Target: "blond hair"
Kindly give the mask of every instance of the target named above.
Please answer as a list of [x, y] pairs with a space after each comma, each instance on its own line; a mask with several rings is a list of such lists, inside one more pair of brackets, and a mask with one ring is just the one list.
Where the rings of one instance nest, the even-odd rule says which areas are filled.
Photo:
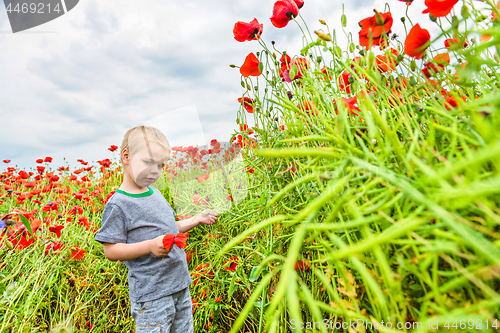
[[149, 126], [137, 126], [127, 131], [123, 139], [120, 151], [120, 161], [123, 169], [124, 166], [122, 158], [123, 151], [127, 149], [130, 159], [139, 151], [146, 146], [146, 139], [145, 141], [143, 130], [146, 134], [147, 139], [149, 143], [153, 142], [157, 143], [165, 149], [170, 156], [171, 148], [169, 143], [167, 139], [163, 133], [155, 127]]

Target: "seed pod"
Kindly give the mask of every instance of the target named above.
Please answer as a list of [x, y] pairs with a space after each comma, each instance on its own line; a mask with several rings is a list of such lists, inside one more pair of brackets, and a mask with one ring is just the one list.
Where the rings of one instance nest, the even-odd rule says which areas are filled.
[[315, 30], [314, 32], [318, 35], [318, 37], [325, 41], [330, 41], [332, 40], [330, 36], [321, 32]]
[[316, 60], [319, 64], [323, 59], [322, 56], [318, 56]]
[[410, 67], [411, 71], [415, 71], [416, 69], [416, 64], [415, 60], [412, 60], [410, 64]]
[[346, 27], [347, 22], [346, 15], [344, 14], [342, 14], [341, 19], [341, 23], [343, 27]]
[[405, 20], [405, 17], [401, 17], [400, 19], [402, 23], [403, 22], [404, 24]]
[[410, 78], [409, 85], [413, 87], [413, 85], [414, 87], [417, 83], [414, 77], [413, 76]]
[[256, 53], [257, 58], [260, 54], [260, 52], [256, 52]]
[[429, 18], [432, 22], [436, 22], [437, 20], [437, 19], [434, 15], [430, 14], [429, 13]]

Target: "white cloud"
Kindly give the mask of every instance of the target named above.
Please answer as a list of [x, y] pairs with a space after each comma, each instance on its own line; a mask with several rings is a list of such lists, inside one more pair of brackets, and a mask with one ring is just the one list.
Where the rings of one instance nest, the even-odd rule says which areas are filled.
[[[0, 10], [0, 39], [2, 50], [0, 54], [0, 69], [5, 83], [0, 91], [0, 109], [3, 125], [0, 134], [0, 160], [10, 159], [21, 167], [34, 166], [37, 158], [54, 157], [53, 167], [62, 166], [64, 157], [74, 167], [78, 158], [94, 161], [113, 157], [107, 149], [111, 144], [120, 145], [126, 130], [150, 119], [177, 109], [192, 105], [196, 108], [205, 138], [226, 141], [238, 126], [235, 121], [239, 106], [237, 99], [245, 91], [240, 87], [240, 72], [227, 66], [232, 63], [240, 66], [248, 53], [262, 50], [257, 41], [240, 43], [233, 39], [232, 29], [236, 21], [249, 21], [256, 17], [264, 26], [263, 38], [269, 47], [274, 39], [278, 49], [297, 55], [302, 47], [301, 32], [294, 21], [285, 28], [277, 30], [270, 22], [274, 1], [265, 0], [249, 1], [182, 1], [146, 0], [142, 1], [84, 0], [62, 17], [22, 33], [7, 33], [10, 29], [5, 10]], [[312, 31], [322, 28], [317, 19], [326, 20], [337, 32], [339, 44], [344, 45], [345, 41], [340, 25], [341, 6], [338, 1], [306, 1], [301, 13]], [[356, 0], [345, 5], [348, 22], [347, 31], [351, 31], [357, 43], [358, 21], [373, 14], [373, 7], [383, 12], [384, 2], [377, 0], [368, 2]], [[192, 124], [181, 117], [174, 128], [165, 134], [172, 145], [196, 145], [184, 135]], [[394, 31], [405, 36], [399, 18], [407, 7], [403, 2], [390, 2], [394, 18]], [[420, 14], [425, 6], [414, 1], [409, 10]], [[426, 15], [420, 15], [419, 22], [430, 22]], [[247, 114], [248, 123], [253, 124], [252, 115]]]

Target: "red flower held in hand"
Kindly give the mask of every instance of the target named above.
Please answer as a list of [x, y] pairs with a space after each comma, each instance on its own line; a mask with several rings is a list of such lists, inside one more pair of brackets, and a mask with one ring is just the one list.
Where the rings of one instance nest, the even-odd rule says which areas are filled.
[[236, 40], [240, 42], [255, 40], [259, 39], [263, 31], [263, 24], [259, 24], [258, 20], [255, 18], [248, 23], [243, 22], [239, 20], [234, 26], [233, 33]]
[[290, 20], [294, 19], [298, 14], [299, 8], [295, 2], [302, 2], [298, 0], [293, 1], [291, 0], [280, 0], [275, 3], [273, 9], [273, 15], [270, 19], [273, 25], [278, 28], [282, 28], [286, 26]]
[[421, 13], [429, 13], [435, 17], [443, 17], [449, 14], [454, 6], [458, 1], [459, 0], [425, 0], [425, 5], [429, 8], [427, 8]]
[[243, 64], [240, 68], [240, 73], [245, 77], [253, 76], [257, 76], [261, 75], [261, 73], [259, 69], [259, 63], [260, 63], [257, 57], [252, 53], [251, 53], [247, 55]]
[[421, 59], [424, 52], [430, 45], [430, 35], [428, 30], [421, 28], [419, 24], [414, 25], [406, 37], [404, 48], [404, 53], [408, 55], [417, 59]]
[[169, 251], [174, 243], [176, 245], [180, 248], [186, 247], [186, 241], [189, 234], [188, 232], [184, 233], [179, 232], [175, 237], [173, 233], [166, 234], [163, 238], [162, 242], [167, 251]]

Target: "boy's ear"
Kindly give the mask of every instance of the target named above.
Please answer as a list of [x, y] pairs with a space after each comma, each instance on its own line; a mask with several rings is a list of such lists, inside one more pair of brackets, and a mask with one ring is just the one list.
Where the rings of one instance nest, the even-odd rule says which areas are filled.
[[128, 149], [126, 148], [125, 148], [122, 153], [122, 158], [123, 162], [128, 162], [126, 163], [130, 162], [129, 157]]

